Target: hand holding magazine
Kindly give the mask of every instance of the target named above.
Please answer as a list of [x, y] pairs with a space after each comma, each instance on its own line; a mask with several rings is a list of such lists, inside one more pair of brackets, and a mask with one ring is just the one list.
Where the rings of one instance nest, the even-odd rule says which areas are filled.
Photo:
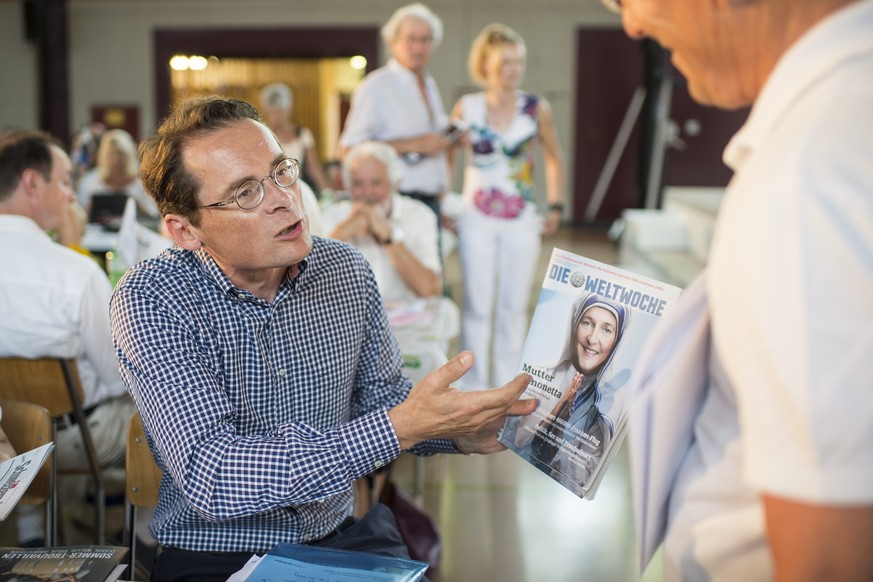
[[528, 416], [508, 418], [499, 436], [500, 442], [580, 497], [591, 499], [626, 432], [629, 397], [625, 390], [646, 337], [679, 296], [681, 289], [558, 249], [554, 248], [524, 348], [520, 369], [534, 378], [521, 398], [537, 398], [539, 407]]

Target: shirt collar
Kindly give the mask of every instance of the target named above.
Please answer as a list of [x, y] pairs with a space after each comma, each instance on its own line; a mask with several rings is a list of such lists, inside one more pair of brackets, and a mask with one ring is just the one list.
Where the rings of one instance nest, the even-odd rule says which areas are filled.
[[33, 236], [35, 235], [47, 238], [50, 238], [46, 232], [42, 230], [34, 220], [26, 216], [14, 214], [0, 214], [0, 225], [6, 232], [20, 233]]
[[[219, 289], [226, 294], [239, 298], [241, 294], [254, 297], [249, 291], [236, 287], [230, 280], [211, 255], [202, 248], [193, 252], [204, 272], [215, 284]], [[274, 303], [286, 295], [302, 278], [307, 269], [307, 264], [312, 255], [316, 250], [315, 237], [313, 237], [313, 248], [309, 255], [298, 263], [295, 275], [291, 275], [291, 269], [282, 280]]]
[[745, 124], [727, 145], [723, 155], [724, 162], [736, 172], [748, 157], [776, 128], [784, 116], [788, 114], [791, 105], [812, 86], [835, 69], [837, 64], [853, 57], [873, 51], [873, 36], [869, 33], [873, 25], [873, 0], [863, 0], [833, 13], [814, 26], [787, 50], [777, 63], [756, 100]]
[[[417, 75], [409, 69], [400, 64], [395, 58], [391, 58], [386, 65], [388, 69], [404, 77], [409, 82], [415, 82], [417, 85]], [[424, 78], [427, 83], [430, 78], [430, 75], [426, 71]]]

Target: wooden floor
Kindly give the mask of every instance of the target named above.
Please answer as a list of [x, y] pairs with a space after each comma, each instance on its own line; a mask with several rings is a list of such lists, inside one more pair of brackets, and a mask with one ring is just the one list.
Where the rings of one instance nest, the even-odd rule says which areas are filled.
[[[631, 505], [626, 453], [622, 449], [604, 479], [595, 501], [582, 501], [510, 452], [486, 456], [443, 456], [425, 459], [422, 492], [418, 499], [438, 523], [443, 541], [442, 566], [432, 582], [564, 582], [593, 581], [618, 582], [639, 580]], [[555, 236], [545, 240], [536, 277], [537, 287], [541, 284], [552, 247], [559, 247], [605, 263], [615, 263], [617, 251], [604, 232], [564, 228]], [[414, 483], [413, 457], [403, 456], [395, 465], [394, 480], [403, 489], [411, 493]], [[459, 306], [462, 300], [458, 258], [454, 254], [446, 262], [446, 284]], [[16, 546], [13, 516], [0, 525], [0, 545]], [[89, 531], [75, 526], [68, 528], [69, 543], [91, 543]], [[121, 510], [117, 506], [108, 512], [109, 532], [121, 529]], [[648, 569], [642, 580], [656, 582], [663, 578], [658, 564]], [[537, 299], [534, 291], [531, 306]]]

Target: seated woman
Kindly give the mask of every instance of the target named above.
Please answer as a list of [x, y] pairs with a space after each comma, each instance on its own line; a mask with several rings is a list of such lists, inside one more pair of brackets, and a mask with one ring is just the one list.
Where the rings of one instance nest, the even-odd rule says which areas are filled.
[[324, 230], [331, 237], [348, 242], [358, 248], [370, 263], [384, 300], [389, 302], [437, 295], [441, 287], [441, 266], [438, 253], [436, 217], [426, 205], [414, 199], [400, 196], [395, 190], [402, 176], [402, 165], [394, 149], [388, 145], [380, 142], [364, 142], [354, 147], [344, 156], [343, 167], [344, 181], [352, 198], [329, 206], [324, 212], [322, 219]]

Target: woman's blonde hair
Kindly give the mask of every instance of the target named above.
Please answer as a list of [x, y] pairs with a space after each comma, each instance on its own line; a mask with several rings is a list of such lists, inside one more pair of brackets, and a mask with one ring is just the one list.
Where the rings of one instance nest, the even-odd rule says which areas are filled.
[[125, 173], [127, 177], [136, 177], [138, 172], [139, 166], [137, 151], [137, 146], [131, 135], [126, 131], [122, 129], [113, 129], [105, 132], [101, 138], [96, 157], [98, 171], [102, 180], [106, 180], [109, 176], [110, 169], [108, 165], [108, 157], [111, 146], [116, 146], [125, 158]]
[[508, 26], [496, 22], [485, 26], [473, 41], [468, 60], [468, 68], [472, 81], [483, 87], [487, 82], [484, 66], [487, 59], [493, 49], [509, 45], [525, 47], [525, 43], [522, 37]]

